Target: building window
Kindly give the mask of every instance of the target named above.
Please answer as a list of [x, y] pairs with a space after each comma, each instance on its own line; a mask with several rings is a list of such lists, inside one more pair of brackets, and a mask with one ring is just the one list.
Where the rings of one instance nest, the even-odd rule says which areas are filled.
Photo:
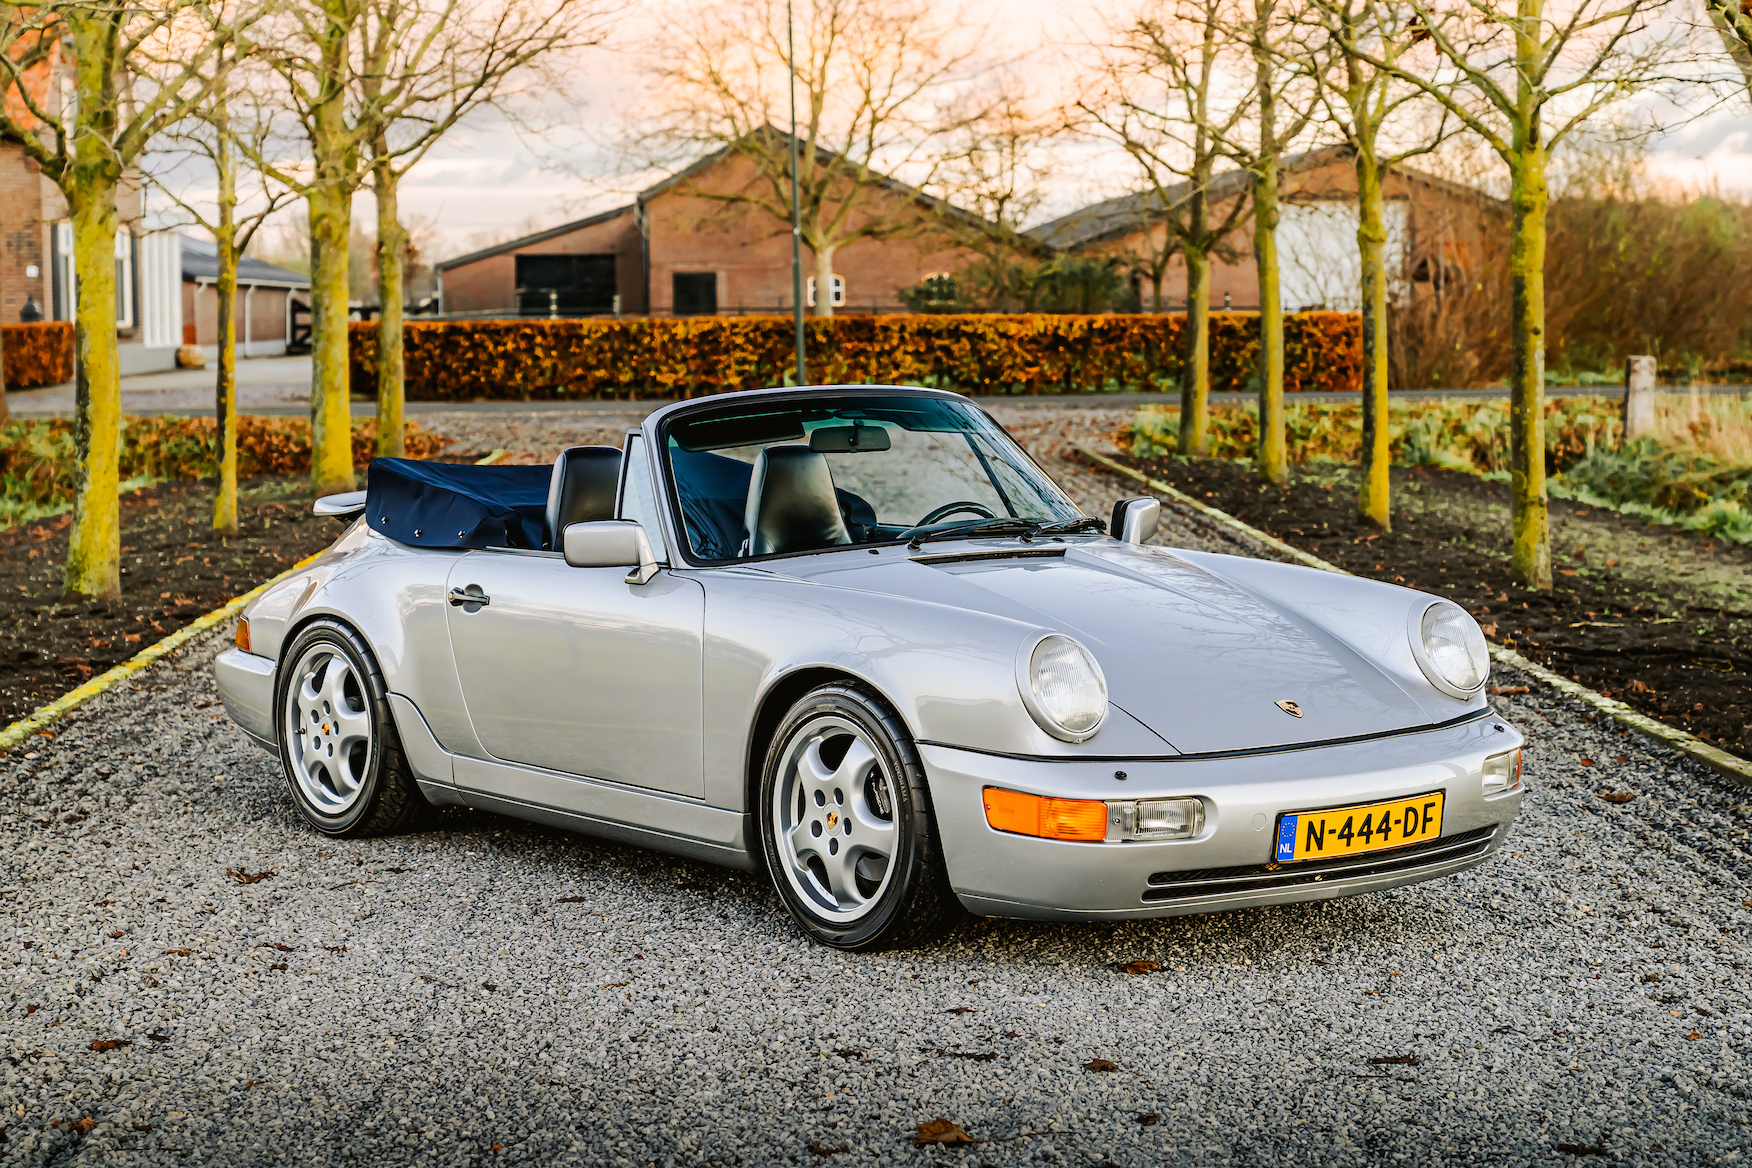
[[[846, 286], [843, 277], [836, 274], [831, 277], [831, 305], [836, 308], [844, 306], [846, 302]], [[807, 283], [807, 303], [809, 307], [814, 307], [816, 303], [816, 278], [810, 277]]]
[[134, 266], [133, 240], [131, 231], [124, 229], [117, 232], [114, 245], [115, 265], [116, 322], [118, 328], [125, 329], [135, 327]]
[[717, 292], [717, 276], [716, 272], [690, 273], [676, 272], [672, 274], [672, 310], [675, 315], [715, 315], [718, 309]]

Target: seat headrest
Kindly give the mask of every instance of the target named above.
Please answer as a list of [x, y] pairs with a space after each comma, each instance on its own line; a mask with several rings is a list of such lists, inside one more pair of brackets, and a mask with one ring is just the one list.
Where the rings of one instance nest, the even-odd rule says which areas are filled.
[[764, 448], [754, 462], [745, 514], [747, 536], [746, 555], [762, 555], [846, 545], [851, 542], [838, 502], [826, 457], [802, 445], [783, 445]]
[[568, 524], [612, 519], [622, 451], [616, 448], [604, 446], [577, 446], [565, 450], [556, 458], [551, 475], [545, 516], [547, 548], [558, 548], [560, 534]]

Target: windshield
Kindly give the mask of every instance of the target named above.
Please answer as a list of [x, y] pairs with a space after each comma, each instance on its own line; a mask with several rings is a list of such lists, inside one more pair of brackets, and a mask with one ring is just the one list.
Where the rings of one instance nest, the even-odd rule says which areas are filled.
[[1079, 511], [993, 421], [969, 404], [948, 399], [860, 394], [812, 400], [771, 400], [681, 417], [665, 426], [664, 443], [689, 548], [696, 560], [717, 562], [902, 540], [974, 525], [1023, 529], [1078, 520]]

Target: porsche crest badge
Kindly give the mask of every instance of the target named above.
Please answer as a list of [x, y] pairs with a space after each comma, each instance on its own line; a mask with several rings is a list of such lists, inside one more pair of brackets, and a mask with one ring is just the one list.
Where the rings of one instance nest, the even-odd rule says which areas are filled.
[[1292, 700], [1284, 699], [1273, 703], [1279, 708], [1292, 716], [1299, 718], [1303, 718], [1303, 713], [1298, 703]]

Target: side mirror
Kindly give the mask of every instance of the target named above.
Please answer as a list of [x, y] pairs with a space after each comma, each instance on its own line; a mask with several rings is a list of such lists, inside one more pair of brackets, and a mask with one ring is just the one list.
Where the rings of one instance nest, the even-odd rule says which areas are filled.
[[1157, 531], [1160, 513], [1160, 503], [1149, 495], [1123, 498], [1114, 505], [1110, 525], [1110, 533], [1112, 537], [1128, 543], [1139, 544], [1147, 542]]
[[635, 522], [618, 520], [573, 523], [565, 527], [562, 534], [563, 555], [568, 565], [574, 567], [631, 567], [625, 581], [638, 584], [648, 583], [658, 570], [651, 548], [641, 526]]

